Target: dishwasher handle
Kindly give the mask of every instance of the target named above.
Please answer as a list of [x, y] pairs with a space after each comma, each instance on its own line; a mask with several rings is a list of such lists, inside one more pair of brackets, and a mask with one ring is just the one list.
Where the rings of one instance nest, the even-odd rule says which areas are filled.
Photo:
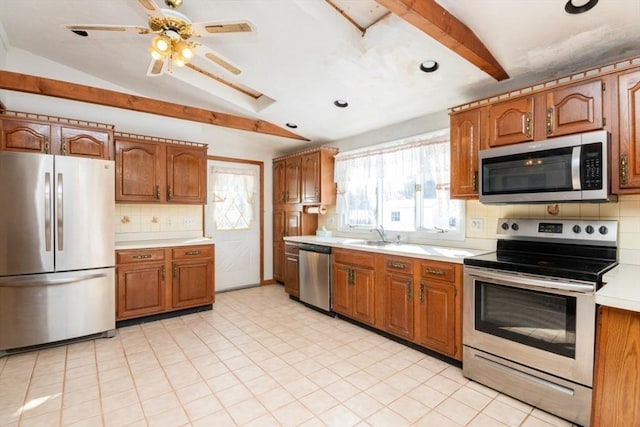
[[299, 250], [324, 254], [331, 254], [332, 252], [332, 247], [330, 246], [319, 245], [303, 243], [299, 245]]

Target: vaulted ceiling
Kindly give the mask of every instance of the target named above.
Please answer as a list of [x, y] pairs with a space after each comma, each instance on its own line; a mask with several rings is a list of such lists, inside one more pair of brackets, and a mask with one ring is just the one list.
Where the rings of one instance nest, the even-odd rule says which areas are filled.
[[[46, 0], [0, 0], [0, 26], [9, 49], [8, 71], [12, 71], [11, 56], [24, 51], [77, 70], [141, 96], [219, 113], [235, 125], [246, 122], [248, 131], [261, 132], [259, 127], [284, 131], [283, 145], [295, 146], [336, 140], [434, 113], [462, 103], [589, 67], [640, 54], [640, 0], [601, 0], [592, 10], [576, 15], [565, 12], [565, 0], [183, 0], [177, 11], [195, 23], [246, 23], [251, 31], [211, 33], [193, 39], [202, 45], [202, 52], [211, 52], [232, 66], [221, 66], [200, 54], [186, 67], [175, 67], [157, 76], [147, 76], [150, 60], [148, 49], [155, 34], [139, 34], [140, 31], [89, 31], [86, 38], [69, 31], [68, 25], [91, 25], [148, 27], [148, 15], [169, 7], [161, 0]], [[437, 61], [438, 69], [430, 73], [420, 70], [421, 63], [430, 60]], [[346, 109], [335, 106], [337, 99], [348, 102]], [[573, 5], [582, 6], [588, 0], [573, 0]]]

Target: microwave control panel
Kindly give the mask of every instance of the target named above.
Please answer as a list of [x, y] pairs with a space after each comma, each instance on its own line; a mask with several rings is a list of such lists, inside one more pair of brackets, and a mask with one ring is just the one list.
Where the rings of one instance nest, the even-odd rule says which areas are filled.
[[582, 165], [581, 172], [581, 186], [583, 190], [593, 190], [602, 189], [603, 185], [602, 168], [602, 143], [593, 143], [582, 146], [582, 150], [581, 161]]

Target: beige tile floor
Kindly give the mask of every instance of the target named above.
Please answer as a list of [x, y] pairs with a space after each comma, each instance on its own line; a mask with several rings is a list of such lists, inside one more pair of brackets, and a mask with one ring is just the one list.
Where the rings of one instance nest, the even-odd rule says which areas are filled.
[[460, 369], [344, 321], [320, 314], [288, 299], [281, 286], [275, 285], [218, 294], [213, 310], [119, 329], [115, 337], [0, 358], [0, 426], [263, 426], [476, 426], [524, 426], [528, 427], [567, 426], [571, 424], [464, 378]]

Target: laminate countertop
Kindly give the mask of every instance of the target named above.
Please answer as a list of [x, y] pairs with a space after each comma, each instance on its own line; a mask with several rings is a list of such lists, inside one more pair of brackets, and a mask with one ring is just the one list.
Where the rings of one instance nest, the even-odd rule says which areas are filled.
[[596, 292], [595, 300], [597, 304], [638, 312], [640, 312], [640, 265], [620, 264], [605, 274], [603, 280], [605, 284], [601, 289]]
[[213, 239], [204, 237], [199, 237], [195, 238], [182, 238], [160, 239], [141, 240], [129, 241], [116, 241], [115, 246], [115, 250], [144, 249], [162, 247], [173, 247], [184, 246], [203, 245], [214, 244]]
[[365, 240], [361, 239], [341, 237], [328, 237], [310, 236], [292, 236], [284, 238], [285, 242], [302, 243], [306, 243], [340, 248], [403, 256], [440, 261], [452, 262], [462, 264], [464, 258], [489, 252], [489, 250], [482, 250], [441, 246], [427, 245], [408, 243], [390, 243], [383, 245], [378, 245], [369, 243]]

